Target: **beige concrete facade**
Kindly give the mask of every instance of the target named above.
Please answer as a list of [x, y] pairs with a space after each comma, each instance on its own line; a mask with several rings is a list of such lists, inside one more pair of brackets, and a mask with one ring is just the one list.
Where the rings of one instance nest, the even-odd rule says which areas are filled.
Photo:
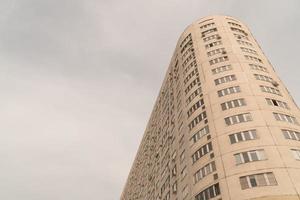
[[300, 200], [300, 144], [299, 109], [248, 28], [239, 20], [226, 16], [209, 16], [195, 22], [187, 28], [180, 37], [157, 99], [141, 143], [121, 197], [121, 200], [219, 200], [244, 200], [248, 199], [263, 200]]

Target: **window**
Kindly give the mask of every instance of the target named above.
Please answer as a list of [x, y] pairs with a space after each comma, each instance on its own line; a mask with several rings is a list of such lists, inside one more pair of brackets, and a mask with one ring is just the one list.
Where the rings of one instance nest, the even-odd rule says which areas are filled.
[[199, 88], [197, 88], [193, 93], [192, 92], [188, 98], [187, 97], [186, 103], [189, 104], [194, 98], [202, 93], [202, 90], [200, 86]]
[[[242, 40], [237, 40], [237, 42], [241, 45], [253, 47], [252, 43], [248, 42]], [[247, 38], [248, 41], [249, 39], [246, 37], [244, 37], [243, 39], [246, 39]], [[241, 39], [242, 39], [242, 37], [240, 36], [236, 36], [239, 37]]]
[[186, 166], [182, 169], [181, 174], [181, 180], [182, 180], [186, 177], [187, 173], [187, 169]]
[[249, 35], [243, 30], [238, 28], [232, 27], [231, 26], [231, 30], [235, 32], [241, 33], [245, 36]]
[[174, 181], [176, 182], [172, 185], [172, 189], [173, 193], [176, 193], [177, 191], [177, 181]]
[[240, 47], [243, 52], [255, 54], [257, 55], [257, 52], [255, 50], [248, 48], [244, 47]]
[[191, 33], [186, 37], [185, 38], [181, 43], [180, 46], [181, 50], [181, 54], [188, 48], [193, 45]]
[[251, 130], [250, 130], [239, 132], [229, 135], [229, 137], [231, 144], [232, 144], [244, 141], [258, 139], [257, 134], [255, 129]]
[[245, 99], [241, 98], [243, 99], [237, 99], [229, 101], [226, 102], [221, 104], [221, 107], [223, 111], [229, 109], [237, 107], [245, 106], [246, 104]]
[[278, 100], [267, 98], [266, 99], [267, 103], [272, 106], [283, 107], [281, 108], [289, 109], [289, 108], [286, 102], [283, 102]]
[[249, 41], [249, 38], [245, 35], [240, 34], [236, 33], [234, 33], [234, 36], [238, 39], [244, 39]]
[[207, 117], [206, 113], [205, 111], [201, 113], [196, 117], [188, 124], [189, 130], [191, 130], [204, 119]]
[[282, 96], [279, 90], [275, 88], [271, 87], [265, 86], [260, 85], [261, 91], [264, 92], [274, 94], [281, 96]]
[[261, 71], [266, 72], [268, 72], [267, 68], [260, 65], [254, 64], [249, 64], [249, 65], [251, 68], [252, 69]]
[[181, 53], [182, 55], [184, 51], [190, 47], [193, 46], [193, 42], [191, 37], [186, 44], [181, 48]]
[[195, 60], [192, 62], [187, 66], [186, 67], [183, 73], [184, 75], [193, 67], [195, 67], [196, 69], [197, 65]]
[[210, 142], [206, 144], [201, 147], [192, 155], [192, 160], [194, 164], [197, 161], [202, 157], [213, 150], [212, 147], [212, 143]]
[[204, 101], [205, 100], [201, 99], [198, 101], [193, 105], [191, 107], [187, 112], [189, 118], [198, 108], [200, 108], [203, 104], [204, 106]]
[[242, 39], [243, 40], [248, 40], [249, 42], [249, 38], [247, 36], [237, 33], [233, 33], [234, 37], [235, 37], [240, 40]]
[[205, 31], [202, 32], [202, 37], [204, 37], [208, 34], [215, 32], [217, 32], [217, 28], [213, 28], [209, 29]]
[[273, 173], [272, 172], [268, 172], [266, 173], [255, 174], [251, 175], [245, 176], [240, 177], [240, 182], [242, 191], [243, 190], [249, 188], [264, 186], [268, 186], [277, 185], [277, 182]]
[[220, 90], [217, 92], [219, 97], [225, 96], [227, 95], [241, 92], [240, 87], [241, 86], [233, 86], [235, 87], [231, 87]]
[[250, 60], [255, 61], [261, 63], [263, 63], [261, 59], [253, 56], [245, 55], [244, 55], [247, 60]]
[[194, 53], [194, 49], [193, 46], [191, 46], [183, 53], [182, 58], [183, 61], [188, 55], [190, 55]]
[[172, 172], [172, 176], [176, 176], [177, 174], [177, 170], [176, 165], [175, 165], [171, 172]]
[[194, 182], [196, 183], [198, 182], [206, 176], [214, 172], [215, 170], [216, 172], [216, 168], [215, 161], [211, 162], [207, 164], [196, 172], [194, 175]]
[[298, 149], [291, 149], [293, 155], [296, 160], [300, 160], [300, 150]]
[[207, 49], [215, 46], [221, 45], [223, 43], [220, 41], [216, 41], [211, 43], [210, 43], [204, 46], [207, 48]]
[[209, 61], [210, 65], [213, 65], [220, 62], [228, 61], [228, 56], [223, 56], [221, 57], [220, 57], [213, 59]]
[[240, 27], [243, 27], [239, 24], [231, 22], [228, 22], [228, 24], [234, 26], [242, 28]]
[[266, 156], [264, 150], [262, 149], [258, 150], [256, 150], [245, 152], [234, 154], [234, 155], [236, 162], [237, 165], [244, 163], [252, 162], [255, 161], [266, 160]]
[[185, 158], [185, 151], [183, 151], [180, 156], [180, 162], [183, 162]]
[[190, 63], [191, 60], [193, 60], [194, 62], [195, 58], [195, 53], [194, 52], [192, 53], [183, 61], [182, 66], [184, 67], [189, 63]]
[[212, 21], [214, 19], [212, 18], [208, 19], [207, 19], [200, 22], [198, 23], [200, 24], [207, 23], [205, 22]]
[[295, 117], [280, 113], [273, 113], [274, 116], [277, 121], [281, 121], [288, 122], [293, 124], [297, 124], [297, 125], [299, 124], [296, 118]]
[[166, 195], [163, 200], [170, 200], [170, 190]]
[[183, 199], [184, 199], [188, 196], [189, 192], [189, 187], [187, 185], [183, 188], [182, 193]]
[[192, 39], [191, 33], [189, 33], [188, 36], [186, 36], [182, 42], [181, 41], [180, 47], [184, 46], [186, 43], [188, 41]]
[[235, 81], [236, 80], [236, 76], [234, 75], [227, 75], [229, 76], [225, 76], [214, 80], [215, 84], [216, 85], [217, 85], [228, 82]]
[[187, 86], [185, 90], [185, 94], [187, 94], [194, 86], [198, 84], [199, 86], [200, 84], [200, 80], [198, 76], [197, 78], [196, 78]]
[[270, 77], [258, 74], [254, 74], [254, 77], [258, 80], [264, 81], [272, 83], [273, 81], [274, 80]]
[[162, 185], [161, 189], [161, 193], [162, 193], [167, 189], [168, 189], [169, 184], [170, 180], [170, 179], [169, 175], [168, 177]]
[[282, 132], [285, 138], [285, 139], [296, 140], [300, 141], [300, 133], [295, 131], [284, 129], [283, 128]]
[[191, 139], [193, 142], [194, 143], [195, 143], [204, 136], [209, 133], [209, 128], [210, 127], [206, 126], [205, 127], [201, 129], [194, 134]]
[[194, 75], [198, 75], [198, 69], [197, 68], [193, 68], [195, 69], [193, 70], [188, 74], [184, 80], [185, 85]]
[[221, 194], [219, 186], [219, 183], [217, 183], [205, 189], [195, 196], [195, 200], [208, 200], [213, 198]]
[[213, 55], [221, 53], [224, 54], [226, 53], [225, 48], [220, 48], [207, 52], [208, 57], [209, 56], [213, 56]]
[[215, 74], [216, 74], [227, 71], [232, 70], [232, 66], [230, 65], [226, 65], [222, 66], [212, 69], [212, 73]]
[[221, 37], [217, 34], [216, 34], [203, 38], [204, 43], [205, 42], [215, 39], [221, 39]]
[[204, 29], [215, 25], [215, 23], [213, 22], [211, 23], [210, 23], [200, 26], [200, 29]]
[[227, 117], [224, 119], [226, 124], [229, 125], [237, 124], [240, 123], [245, 122], [252, 121], [252, 117], [250, 113], [244, 113], [242, 114], [236, 115], [228, 117]]

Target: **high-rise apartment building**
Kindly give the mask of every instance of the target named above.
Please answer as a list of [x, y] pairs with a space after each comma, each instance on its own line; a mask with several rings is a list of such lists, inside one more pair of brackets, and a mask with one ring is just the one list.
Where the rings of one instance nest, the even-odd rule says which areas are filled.
[[157, 99], [120, 200], [244, 200], [248, 199], [263, 200], [300, 200], [300, 128], [299, 124], [300, 112], [285, 86], [279, 78], [258, 44], [246, 26], [238, 20], [227, 16], [210, 16], [195, 22], [187, 28], [180, 37]]

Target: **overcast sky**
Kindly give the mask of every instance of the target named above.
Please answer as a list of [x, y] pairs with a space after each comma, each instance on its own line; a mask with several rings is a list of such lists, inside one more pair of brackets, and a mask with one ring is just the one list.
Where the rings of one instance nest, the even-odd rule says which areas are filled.
[[300, 0], [273, 1], [275, 0], [154, 0], [147, 1], [134, 0], [0, 0], [0, 200], [117, 200], [120, 196], [163, 78], [178, 38], [185, 28], [196, 19], [212, 14], [225, 14], [235, 16], [247, 24], [286, 85], [298, 103], [300, 102], [299, 80], [300, 25]]

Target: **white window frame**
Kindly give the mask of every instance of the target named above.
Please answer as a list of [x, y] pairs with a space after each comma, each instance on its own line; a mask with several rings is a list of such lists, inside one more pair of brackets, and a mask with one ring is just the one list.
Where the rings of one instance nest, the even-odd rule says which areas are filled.
[[300, 149], [291, 149], [293, 155], [296, 160], [300, 160]]
[[[234, 156], [236, 160], [236, 165], [238, 165], [243, 164], [251, 162], [258, 161], [266, 160], [267, 158], [266, 154], [265, 153], [264, 149], [256, 149], [258, 150], [253, 150], [245, 152], [241, 152], [236, 154], [234, 154]], [[244, 154], [247, 154], [249, 161], [247, 162], [245, 160]], [[255, 157], [256, 155], [257, 160], [253, 158], [255, 158]]]
[[[250, 139], [249, 140], [253, 140], [258, 138], [257, 133], [258, 132], [254, 129], [250, 130], [248, 130], [240, 132], [234, 133], [229, 135], [229, 139], [231, 144], [240, 143], [238, 142], [248, 141], [248, 139], [247, 139], [245, 135], [248, 134]], [[231, 143], [231, 139], [230, 138], [234, 138], [234, 143]], [[238, 136], [240, 133], [242, 140], [240, 140]]]

